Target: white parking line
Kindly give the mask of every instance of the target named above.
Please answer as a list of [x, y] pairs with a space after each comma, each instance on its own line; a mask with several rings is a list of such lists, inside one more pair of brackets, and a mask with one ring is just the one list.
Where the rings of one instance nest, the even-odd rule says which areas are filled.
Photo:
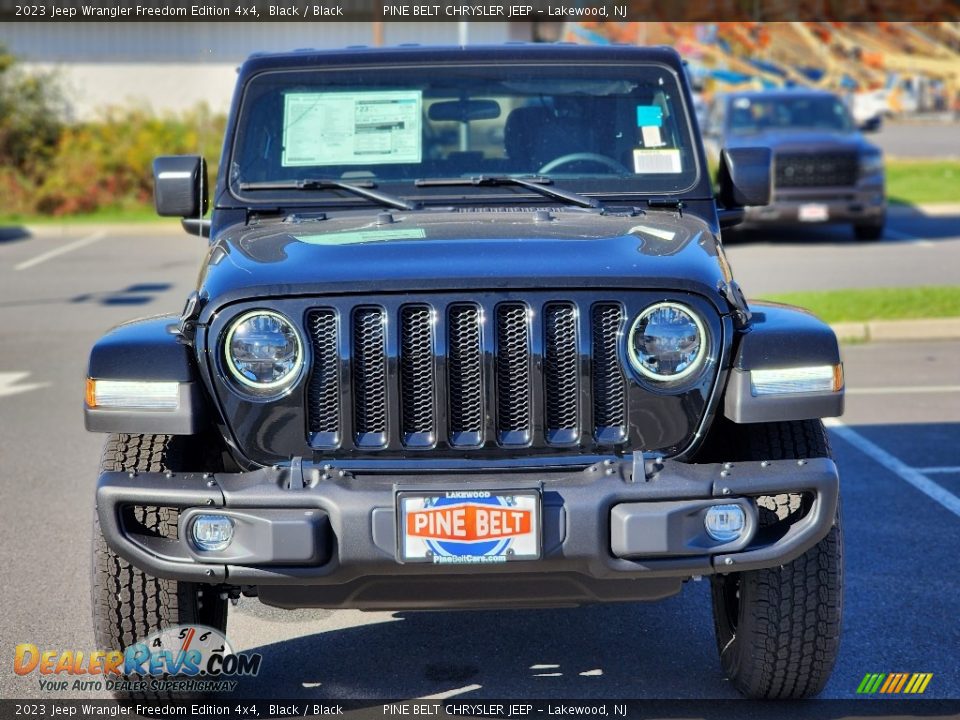
[[927, 477], [917, 469], [908, 466], [900, 460], [877, 445], [870, 441], [835, 418], [826, 418], [823, 423], [845, 441], [853, 446], [956, 515], [960, 518], [960, 499], [938, 484]]
[[932, 385], [928, 386], [894, 386], [880, 387], [846, 388], [845, 393], [849, 395], [872, 395], [895, 394], [912, 394], [943, 393], [960, 392], [960, 385]]
[[62, 245], [18, 264], [13, 269], [19, 271], [33, 267], [53, 258], [83, 247], [90, 245], [101, 240], [106, 236], [106, 232], [102, 231], [92, 234], [68, 244]]
[[917, 237], [913, 235], [889, 228], [884, 228], [884, 236], [903, 241], [908, 241], [923, 247], [931, 247], [935, 245], [932, 241]]
[[416, 698], [420, 700], [441, 700], [453, 698], [463, 693], [472, 692], [482, 688], [482, 685], [476, 684], [472, 684], [467, 686], [433, 694]]
[[23, 381], [32, 374], [28, 371], [19, 371], [15, 372], [0, 372], [0, 397], [8, 396], [43, 388], [49, 386], [50, 382], [34, 383], [23, 383]]

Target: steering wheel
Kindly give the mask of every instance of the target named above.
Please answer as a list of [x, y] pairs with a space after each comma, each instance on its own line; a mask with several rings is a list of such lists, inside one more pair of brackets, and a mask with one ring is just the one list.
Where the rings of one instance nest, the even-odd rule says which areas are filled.
[[617, 161], [607, 156], [601, 154], [588, 152], [579, 152], [566, 154], [553, 159], [542, 166], [537, 172], [539, 174], [546, 174], [551, 172], [564, 165], [579, 162], [591, 162], [603, 165], [621, 174], [630, 175], [634, 174], [629, 169]]

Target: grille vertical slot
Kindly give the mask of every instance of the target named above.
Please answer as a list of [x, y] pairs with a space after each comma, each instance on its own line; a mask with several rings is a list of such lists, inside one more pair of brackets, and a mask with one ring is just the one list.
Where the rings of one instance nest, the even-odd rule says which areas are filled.
[[621, 306], [615, 303], [598, 303], [592, 307], [592, 362], [594, 435], [599, 444], [615, 444], [623, 441], [626, 436], [626, 385], [618, 354], [618, 343], [620, 330], [624, 320], [624, 312]]
[[340, 429], [341, 425], [340, 402], [341, 389], [340, 360], [338, 345], [339, 335], [338, 318], [336, 310], [328, 307], [311, 311], [308, 316], [307, 323], [311, 338], [313, 355], [313, 370], [308, 390], [308, 429], [311, 445], [324, 448], [335, 448], [339, 446], [341, 439]]
[[386, 317], [383, 309], [378, 307], [360, 307], [353, 311], [353, 381], [355, 440], [358, 447], [369, 448], [382, 447], [387, 444], [387, 398]]
[[565, 444], [577, 442], [579, 438], [579, 399], [580, 391], [578, 357], [577, 316], [576, 307], [571, 303], [550, 303], [544, 309], [545, 346], [544, 365], [545, 424], [546, 442], [553, 444]]
[[432, 447], [436, 441], [435, 403], [436, 399], [436, 385], [434, 367], [433, 309], [426, 305], [406, 305], [401, 308], [400, 319], [400, 371], [401, 421], [404, 445], [408, 447]]
[[453, 304], [448, 311], [448, 380], [450, 444], [457, 447], [476, 447], [483, 443], [484, 415], [482, 361], [481, 310], [476, 304]]
[[526, 305], [521, 303], [504, 303], [496, 307], [496, 333], [497, 429], [499, 442], [504, 445], [525, 445], [531, 440], [531, 372], [530, 365], [531, 347], [529, 311]]

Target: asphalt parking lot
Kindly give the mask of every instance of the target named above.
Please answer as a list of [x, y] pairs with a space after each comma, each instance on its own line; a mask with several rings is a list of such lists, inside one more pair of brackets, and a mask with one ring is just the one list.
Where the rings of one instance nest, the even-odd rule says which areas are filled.
[[[38, 697], [37, 677], [16, 677], [12, 670], [12, 648], [23, 641], [54, 650], [92, 650], [88, 574], [93, 489], [102, 437], [84, 433], [81, 408], [86, 355], [92, 342], [111, 325], [134, 316], [180, 311], [206, 246], [171, 226], [47, 229], [36, 235], [0, 230], [0, 455], [5, 499], [0, 505], [0, 529], [5, 577], [0, 588], [0, 698]], [[263, 672], [240, 689], [250, 697], [358, 698], [413, 697], [510, 698], [735, 698], [735, 693], [719, 672], [706, 583], [690, 583], [680, 595], [660, 603], [563, 610], [458, 613], [376, 613], [272, 610], [245, 598], [232, 612], [227, 632], [237, 649], [255, 649], [264, 655]], [[960, 503], [960, 341], [844, 346], [849, 411], [830, 433], [842, 478], [847, 572], [844, 634], [839, 663], [823, 697], [851, 699], [866, 672], [933, 672], [925, 698], [960, 698], [957, 650], [960, 645], [960, 573], [956, 561]], [[893, 218], [891, 238], [875, 244], [856, 244], [844, 228], [747, 236], [730, 247], [731, 260], [748, 294], [821, 287], [956, 283], [960, 257], [960, 226], [955, 219], [921, 219]]]

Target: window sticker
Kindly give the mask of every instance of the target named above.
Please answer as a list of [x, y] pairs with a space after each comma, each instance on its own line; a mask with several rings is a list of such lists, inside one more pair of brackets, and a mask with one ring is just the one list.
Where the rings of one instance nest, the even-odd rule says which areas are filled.
[[379, 92], [289, 93], [284, 99], [282, 167], [323, 165], [374, 165], [396, 163], [420, 163], [422, 156], [422, 92], [417, 90]]
[[667, 148], [659, 149], [637, 148], [633, 150], [634, 170], [635, 174], [674, 174], [682, 172], [682, 167], [680, 150]]
[[641, 129], [641, 133], [643, 145], [647, 148], [654, 148], [661, 147], [665, 144], [662, 139], [660, 127], [654, 126], [643, 126]]
[[294, 236], [297, 240], [308, 244], [330, 246], [347, 245], [410, 239], [424, 239], [426, 235], [424, 228], [409, 228], [407, 229], [373, 230], [364, 230], [334, 233], [315, 234], [299, 236]]
[[636, 107], [637, 117], [637, 127], [643, 127], [648, 126], [661, 127], [663, 123], [663, 113], [662, 108], [658, 105], [639, 105]]

